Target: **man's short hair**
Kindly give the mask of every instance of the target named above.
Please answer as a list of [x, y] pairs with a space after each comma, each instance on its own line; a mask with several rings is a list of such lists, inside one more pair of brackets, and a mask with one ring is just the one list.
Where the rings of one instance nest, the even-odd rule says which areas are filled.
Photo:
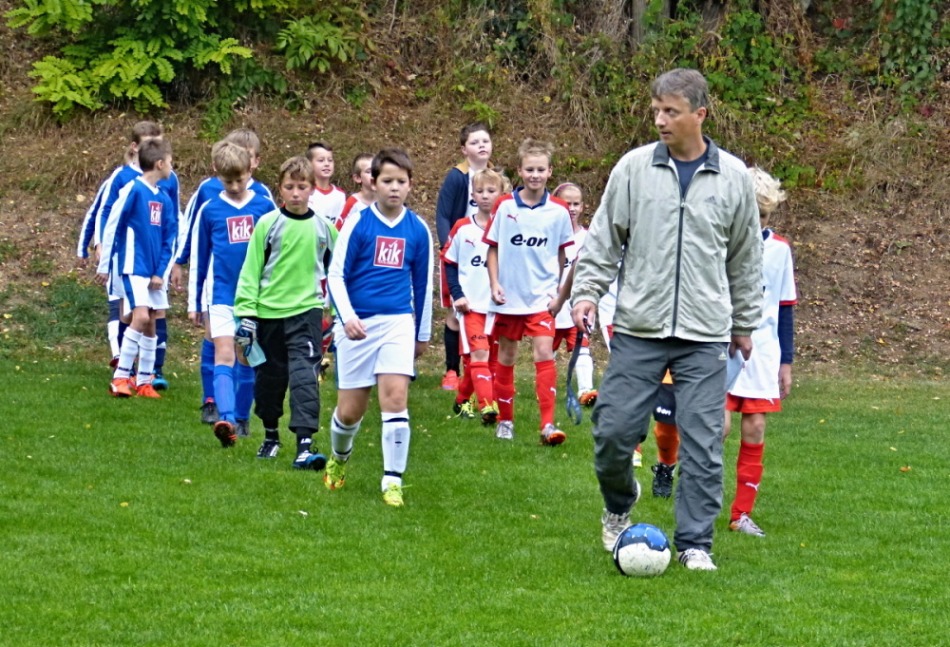
[[550, 166], [555, 148], [552, 143], [531, 138], [526, 138], [518, 148], [519, 167], [525, 157], [535, 155], [542, 155], [547, 157]]
[[709, 101], [708, 83], [701, 73], [693, 69], [678, 68], [669, 71], [656, 78], [651, 85], [651, 97], [655, 99], [670, 95], [682, 97], [688, 101], [691, 111], [708, 107]]
[[283, 162], [279, 171], [278, 184], [282, 184], [286, 177], [299, 181], [305, 181], [312, 185], [315, 185], [315, 174], [311, 163], [305, 156], [296, 156], [288, 159]]
[[157, 123], [150, 121], [140, 121], [133, 125], [130, 135], [130, 140], [132, 143], [139, 144], [144, 140], [150, 138], [162, 137], [163, 133], [163, 127]]
[[238, 128], [230, 132], [225, 136], [224, 141], [230, 142], [246, 149], [250, 152], [252, 156], [256, 157], [260, 155], [261, 144], [259, 136], [252, 130], [248, 128]]
[[371, 167], [371, 173], [373, 180], [377, 179], [384, 164], [392, 164], [406, 171], [409, 178], [411, 181], [413, 167], [412, 163], [406, 151], [400, 148], [389, 148], [379, 151], [373, 159]]
[[142, 171], [150, 171], [154, 169], [157, 162], [172, 154], [172, 148], [169, 141], [162, 139], [146, 139], [140, 146], [138, 151], [139, 161], [139, 165]]
[[485, 131], [491, 138], [491, 132], [488, 126], [482, 122], [477, 122], [466, 125], [460, 130], [460, 145], [464, 146], [471, 135], [476, 132]]
[[229, 179], [238, 177], [251, 169], [251, 154], [247, 148], [243, 146], [225, 139], [215, 143], [212, 149], [212, 162], [217, 174], [224, 178]]

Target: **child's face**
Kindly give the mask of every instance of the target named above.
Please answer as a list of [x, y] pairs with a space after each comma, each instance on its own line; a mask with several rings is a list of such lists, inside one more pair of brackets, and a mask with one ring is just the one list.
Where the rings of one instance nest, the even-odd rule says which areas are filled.
[[490, 182], [486, 182], [478, 187], [473, 187], [473, 198], [479, 211], [483, 213], [490, 213], [494, 206], [501, 192], [499, 186]]
[[317, 148], [312, 151], [313, 157], [311, 161], [318, 183], [322, 181], [329, 182], [334, 172], [334, 162], [332, 152], [322, 148]]
[[390, 163], [385, 163], [381, 166], [379, 174], [373, 183], [377, 198], [377, 202], [383, 210], [393, 213], [402, 209], [411, 188], [411, 183], [409, 175], [405, 169]]
[[518, 173], [523, 182], [525, 187], [534, 193], [539, 193], [543, 191], [552, 174], [552, 169], [548, 156], [543, 155], [528, 155], [523, 158], [519, 166]]
[[584, 204], [582, 200], [582, 195], [580, 190], [574, 187], [567, 187], [561, 191], [558, 197], [567, 204], [570, 215], [573, 222], [577, 224], [578, 218], [584, 213]]
[[372, 184], [371, 167], [371, 160], [367, 159], [363, 159], [356, 163], [359, 170], [359, 173], [353, 175], [352, 178], [354, 182], [362, 188], [370, 189]]
[[249, 148], [245, 150], [247, 150], [250, 156], [250, 164], [251, 176], [259, 166], [261, 162], [261, 157], [253, 148]]
[[285, 175], [281, 180], [280, 187], [280, 196], [287, 210], [296, 214], [303, 214], [307, 212], [309, 198], [314, 189], [313, 184], [306, 180], [293, 177], [289, 175]]
[[243, 197], [247, 189], [247, 186], [251, 176], [251, 170], [249, 169], [241, 173], [227, 176], [221, 176], [221, 180], [224, 187], [224, 190], [228, 197], [237, 200]]
[[467, 160], [483, 165], [487, 163], [491, 156], [493, 148], [490, 135], [485, 131], [477, 131], [470, 134], [462, 148], [462, 154]]
[[171, 175], [173, 168], [173, 157], [169, 154], [164, 157], [161, 163], [157, 165], [158, 170], [160, 170], [160, 177], [163, 179], [168, 179]]

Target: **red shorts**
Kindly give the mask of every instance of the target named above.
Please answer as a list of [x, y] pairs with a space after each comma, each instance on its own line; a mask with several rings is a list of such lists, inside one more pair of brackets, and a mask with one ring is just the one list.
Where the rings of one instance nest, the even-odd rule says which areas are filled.
[[494, 337], [503, 337], [510, 340], [519, 341], [524, 337], [555, 337], [555, 324], [554, 319], [548, 312], [544, 312], [522, 315], [515, 315], [496, 313], [489, 313], [486, 327], [490, 335]]
[[475, 351], [483, 350], [490, 351], [490, 337], [485, 333], [486, 313], [468, 312], [463, 315], [459, 318], [460, 328], [460, 353], [463, 355], [468, 355]]
[[781, 411], [781, 400], [778, 398], [773, 399], [757, 398], [748, 398], [727, 394], [726, 399], [726, 411], [737, 412], [746, 414], [759, 413], [772, 413]]
[[[556, 329], [554, 337], [553, 347], [554, 351], [558, 349], [562, 340], [566, 341], [566, 348], [568, 352], [573, 352], [576, 342], [576, 338], [578, 330], [575, 326], [570, 328], [560, 328]], [[589, 337], [585, 334], [582, 339], [582, 347], [589, 347]]]

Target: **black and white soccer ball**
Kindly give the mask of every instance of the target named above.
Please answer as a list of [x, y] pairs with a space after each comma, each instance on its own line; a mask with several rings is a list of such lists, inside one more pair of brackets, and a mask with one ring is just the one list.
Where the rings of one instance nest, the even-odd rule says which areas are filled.
[[619, 536], [613, 550], [614, 563], [619, 571], [624, 575], [636, 577], [649, 577], [661, 575], [666, 569], [671, 559], [671, 550], [670, 543], [664, 532], [655, 526], [644, 523], [638, 523], [625, 529]]

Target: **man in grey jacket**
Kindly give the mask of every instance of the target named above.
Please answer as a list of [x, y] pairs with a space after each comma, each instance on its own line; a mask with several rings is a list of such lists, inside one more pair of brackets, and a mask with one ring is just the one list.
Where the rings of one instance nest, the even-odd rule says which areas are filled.
[[620, 532], [629, 525], [629, 515], [641, 492], [630, 467], [633, 451], [644, 438], [661, 380], [667, 368], [672, 372], [677, 406], [676, 422], [681, 436], [679, 481], [675, 503], [676, 529], [674, 539], [680, 561], [691, 570], [716, 570], [711, 555], [714, 521], [721, 509], [723, 475], [722, 448], [727, 356], [738, 352], [747, 359], [752, 351], [751, 334], [759, 322], [762, 290], [761, 239], [756, 201], [745, 164], [702, 135], [702, 124], [707, 115], [708, 89], [705, 78], [696, 70], [676, 69], [659, 76], [652, 84], [652, 107], [660, 141], [631, 150], [615, 165], [577, 262], [572, 293], [573, 315], [576, 325], [593, 325], [597, 303], [619, 271], [619, 287], [610, 358], [594, 411], [595, 467], [605, 505], [602, 520], [603, 547], [611, 551]]

